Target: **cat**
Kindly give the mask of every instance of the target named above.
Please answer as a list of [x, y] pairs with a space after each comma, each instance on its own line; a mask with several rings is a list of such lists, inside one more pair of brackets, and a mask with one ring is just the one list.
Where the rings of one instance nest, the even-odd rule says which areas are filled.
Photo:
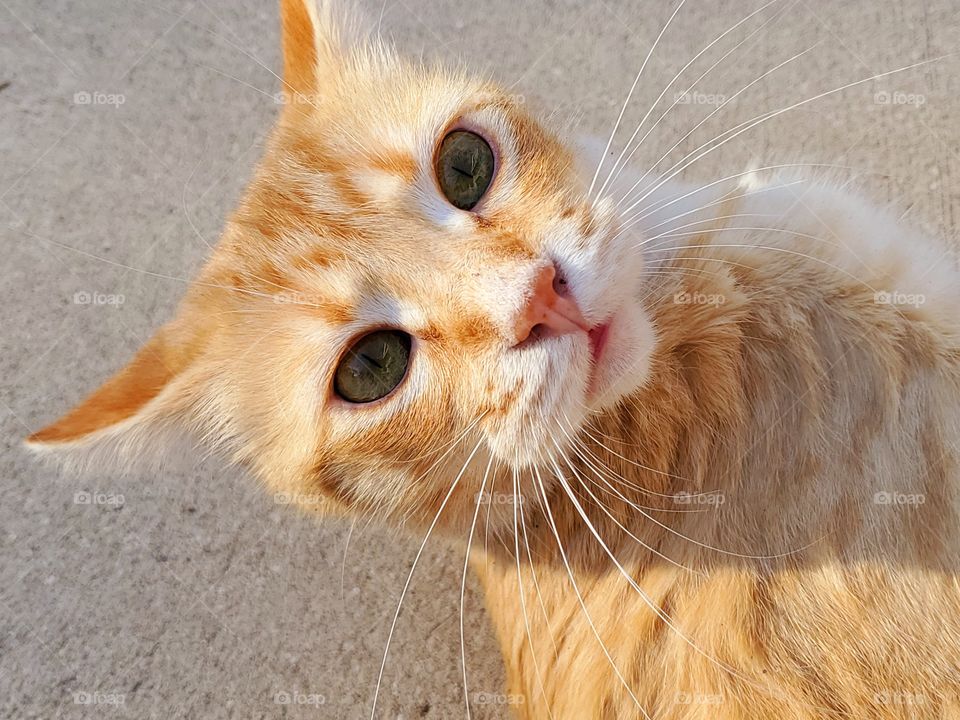
[[605, 144], [574, 143], [535, 119], [514, 95], [466, 73], [412, 64], [363, 31], [350, 12], [325, 0], [281, 0], [285, 104], [256, 175], [177, 312], [120, 371], [71, 411], [27, 440], [37, 452], [77, 464], [128, 463], [185, 435], [251, 469], [265, 484], [325, 516], [364, 517], [466, 545], [504, 655], [511, 706], [519, 718], [565, 718], [960, 718], [960, 534], [957, 460], [960, 419], [960, 281], [938, 243], [900, 226], [895, 217], [829, 182], [763, 167], [698, 186], [628, 168]]

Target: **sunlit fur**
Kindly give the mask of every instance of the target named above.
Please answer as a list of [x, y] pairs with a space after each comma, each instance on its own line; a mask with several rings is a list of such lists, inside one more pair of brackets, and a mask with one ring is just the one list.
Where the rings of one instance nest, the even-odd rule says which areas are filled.
[[[599, 158], [552, 132], [494, 84], [401, 60], [328, 6], [283, 2], [286, 103], [256, 176], [174, 319], [118, 374], [68, 415], [31, 437], [31, 446], [69, 460], [126, 462], [183, 433], [249, 467], [269, 488], [296, 496], [309, 510], [379, 519], [422, 534], [433, 522], [450, 542], [465, 543], [479, 501], [488, 544], [473, 539], [471, 560], [486, 589], [489, 611], [501, 642], [516, 713], [527, 718], [932, 718], [960, 716], [960, 534], [956, 468], [960, 406], [960, 282], [936, 244], [899, 227], [892, 217], [829, 185], [761, 174], [697, 189], [666, 183], [631, 210], [617, 200], [641, 175], [625, 171], [596, 202], [587, 189]], [[408, 377], [393, 394], [368, 406], [351, 406], [333, 395], [330, 377], [352, 338], [378, 327], [402, 327], [415, 338]], [[585, 333], [517, 345], [516, 323], [538, 269], [553, 262], [591, 325], [613, 321], [601, 369], [594, 372]], [[490, 191], [473, 213], [454, 209], [438, 189], [431, 164], [444, 133], [459, 126], [480, 133], [495, 147], [498, 169]]]

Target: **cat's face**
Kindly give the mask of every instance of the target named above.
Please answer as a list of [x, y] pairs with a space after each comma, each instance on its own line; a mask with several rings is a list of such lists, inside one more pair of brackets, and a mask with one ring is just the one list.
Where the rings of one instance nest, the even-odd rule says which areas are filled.
[[640, 304], [640, 262], [633, 237], [623, 233], [609, 202], [588, 196], [593, 170], [529, 115], [516, 98], [493, 86], [437, 70], [413, 68], [368, 43], [352, 44], [328, 9], [295, 1], [283, 3], [286, 105], [259, 172], [179, 313], [120, 374], [65, 418], [34, 436], [34, 443], [77, 450], [155, 441], [156, 430], [186, 425], [230, 449], [278, 489], [310, 497], [320, 493], [325, 507], [381, 508], [407, 515], [422, 498], [450, 484], [451, 477], [475, 448], [480, 468], [492, 461], [516, 469], [536, 464], [565, 447], [587, 413], [609, 407], [642, 383], [654, 338]]

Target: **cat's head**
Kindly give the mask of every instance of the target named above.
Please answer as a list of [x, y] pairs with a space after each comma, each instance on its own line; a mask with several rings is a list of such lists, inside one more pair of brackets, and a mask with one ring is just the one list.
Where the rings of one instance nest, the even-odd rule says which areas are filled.
[[610, 407], [642, 383], [654, 338], [639, 301], [640, 261], [609, 203], [587, 193], [593, 166], [584, 166], [560, 139], [530, 116], [518, 97], [468, 75], [408, 64], [322, 1], [283, 0], [285, 106], [260, 168], [207, 264], [191, 287], [176, 316], [118, 373], [67, 415], [29, 438], [32, 446], [68, 458], [102, 458], [113, 462], [142, 454], [183, 430], [251, 467], [277, 491], [320, 500], [323, 510], [381, 510], [394, 517], [417, 515], [420, 505], [444, 492], [473, 451], [472, 466], [526, 467], [565, 447], [588, 413]]

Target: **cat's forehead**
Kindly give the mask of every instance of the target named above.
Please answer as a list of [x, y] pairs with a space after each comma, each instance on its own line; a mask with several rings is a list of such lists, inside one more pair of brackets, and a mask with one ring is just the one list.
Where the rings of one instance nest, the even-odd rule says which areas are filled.
[[431, 139], [455, 118], [462, 116], [476, 116], [504, 131], [516, 123], [515, 98], [501, 91], [495, 86], [439, 71], [431, 72], [415, 71], [401, 64], [365, 71], [357, 70], [341, 75], [337, 81], [313, 99], [307, 98], [298, 108], [301, 112], [290, 114], [292, 125], [303, 132], [301, 139], [311, 138], [323, 142], [325, 149], [352, 164], [363, 161], [386, 166], [394, 153], [420, 149], [425, 139]]
[[[446, 132], [459, 127], [482, 134], [493, 147], [499, 163], [498, 174], [524, 182], [554, 183], [570, 166], [569, 152], [527, 112], [523, 99], [496, 86], [440, 70], [427, 71], [389, 62], [384, 66], [365, 67], [340, 75], [335, 83], [313, 99], [307, 98], [285, 111], [277, 137], [279, 149], [296, 164], [340, 182], [340, 199], [360, 210], [370, 210], [369, 203], [389, 201], [392, 190], [427, 179], [430, 162]], [[426, 199], [427, 187], [420, 188], [421, 199]]]

